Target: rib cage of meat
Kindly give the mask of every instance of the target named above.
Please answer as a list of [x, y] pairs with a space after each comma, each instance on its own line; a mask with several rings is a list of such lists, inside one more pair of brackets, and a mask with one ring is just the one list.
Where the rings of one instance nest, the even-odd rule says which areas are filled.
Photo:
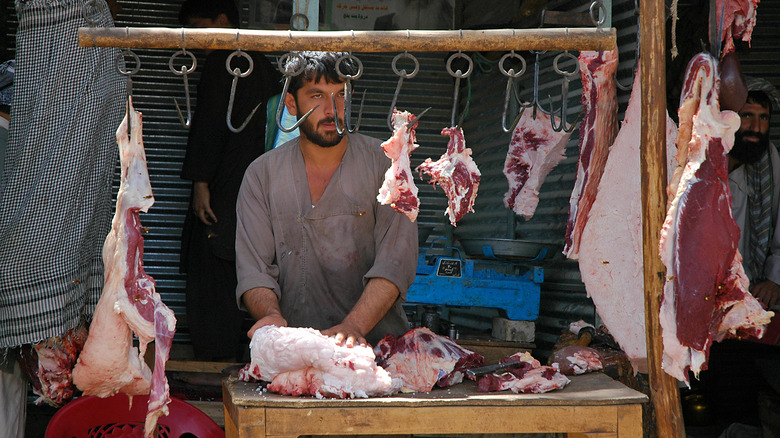
[[557, 132], [552, 129], [550, 116], [540, 111], [533, 117], [533, 111], [524, 111], [513, 132], [505, 162], [503, 172], [508, 181], [509, 189], [504, 197], [504, 205], [526, 219], [530, 219], [534, 214], [539, 201], [539, 189], [549, 173], [559, 162], [565, 158], [564, 153], [570, 134], [561, 130]]
[[[131, 100], [128, 104], [128, 113], [117, 130], [117, 139], [120, 153], [121, 181], [117, 197], [116, 212], [103, 249], [105, 284], [91, 323], [87, 340], [73, 372], [74, 382], [85, 394], [106, 397], [122, 392], [129, 395], [150, 394], [145, 427], [145, 436], [151, 436], [155, 429], [158, 417], [168, 413], [169, 395], [165, 369], [175, 330], [176, 320], [173, 313], [162, 301], [155, 289], [155, 282], [143, 269], [143, 230], [139, 216], [140, 211], [147, 212], [154, 202], [142, 139], [142, 115], [134, 110]], [[150, 371], [144, 360], [146, 345], [155, 340], [155, 359], [154, 372]], [[138, 337], [139, 350], [133, 345], [132, 332]], [[128, 119], [132, 129], [128, 137]]]
[[432, 178], [430, 182], [434, 185], [438, 184], [444, 190], [448, 200], [448, 207], [445, 212], [453, 226], [469, 212], [474, 212], [473, 207], [477, 194], [481, 174], [475, 162], [471, 157], [472, 152], [470, 148], [465, 148], [465, 141], [462, 129], [456, 126], [442, 129], [441, 135], [449, 135], [447, 150], [435, 163], [429, 157], [416, 168], [422, 180], [423, 173], [427, 174]]
[[399, 338], [389, 334], [377, 344], [374, 349], [379, 365], [385, 368], [395, 380], [401, 380], [401, 392], [430, 392], [434, 386], [447, 387], [462, 382], [465, 370], [471, 368], [478, 367], [484, 364], [484, 358], [479, 354], [462, 347], [449, 338], [437, 335], [425, 327], [421, 327], [411, 330]]
[[410, 159], [411, 153], [419, 146], [416, 142], [416, 116], [408, 112], [393, 109], [392, 123], [394, 130], [390, 138], [381, 145], [385, 153], [392, 161], [391, 167], [386, 172], [383, 184], [376, 199], [383, 205], [389, 205], [398, 212], [406, 215], [412, 222], [416, 220], [419, 210], [418, 188], [414, 185]]
[[565, 244], [563, 252], [569, 259], [577, 259], [579, 255], [580, 239], [589, 215], [607, 159], [610, 147], [617, 133], [617, 106], [615, 74], [617, 67], [617, 47], [611, 51], [581, 51], [578, 59], [582, 85], [582, 101], [584, 116], [579, 128], [579, 156], [577, 174], [570, 200], [570, 208], [565, 237]]
[[716, 3], [717, 24], [723, 22], [721, 38], [723, 45], [722, 56], [735, 51], [734, 38], [738, 38], [745, 42], [750, 42], [757, 17], [757, 9], [759, 0], [717, 0]]
[[728, 166], [727, 153], [733, 145], [734, 134], [740, 125], [739, 115], [730, 111], [719, 111], [717, 62], [710, 54], [700, 53], [689, 62], [684, 81], [679, 114], [677, 167], [667, 189], [669, 200], [665, 222], [661, 231], [660, 256], [667, 270], [660, 316], [664, 348], [662, 366], [666, 372], [681, 381], [688, 383], [688, 369], [696, 375], [706, 367], [711, 344], [724, 338], [750, 335], [761, 336], [773, 313], [764, 311], [748, 291], [748, 280], [743, 269], [741, 256], [737, 248], [740, 231], [731, 213], [731, 195], [728, 182]]
[[319, 331], [309, 328], [300, 328], [265, 326], [255, 332], [250, 344], [251, 362], [239, 375], [242, 380], [255, 379], [269, 381], [268, 390], [286, 395], [309, 395], [318, 397], [349, 398], [388, 395], [398, 391], [398, 386], [387, 372], [376, 364], [373, 350], [366, 346], [347, 347], [336, 344], [335, 338], [322, 335]]
[[[624, 120], [610, 152], [587, 223], [582, 234], [579, 256], [579, 269], [588, 295], [593, 301], [599, 315], [632, 364], [634, 372], [648, 373], [645, 326], [644, 265], [642, 225], [640, 150], [641, 136], [641, 106], [642, 102], [639, 71], [637, 70]], [[666, 119], [667, 165], [669, 177], [674, 171], [676, 147], [677, 127], [667, 114]]]

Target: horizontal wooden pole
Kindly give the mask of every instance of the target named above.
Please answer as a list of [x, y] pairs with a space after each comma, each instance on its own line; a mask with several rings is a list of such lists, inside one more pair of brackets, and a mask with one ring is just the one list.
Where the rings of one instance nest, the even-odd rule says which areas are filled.
[[219, 49], [233, 50], [238, 49], [265, 52], [280, 52], [310, 50], [368, 52], [417, 52], [543, 50], [559, 51], [564, 50], [609, 50], [616, 46], [616, 29], [578, 28], [460, 30], [450, 31], [428, 31], [416, 30], [384, 31], [323, 31], [319, 32], [205, 28], [155, 28], [151, 27], [99, 28], [81, 27], [79, 31], [78, 46], [89, 47]]

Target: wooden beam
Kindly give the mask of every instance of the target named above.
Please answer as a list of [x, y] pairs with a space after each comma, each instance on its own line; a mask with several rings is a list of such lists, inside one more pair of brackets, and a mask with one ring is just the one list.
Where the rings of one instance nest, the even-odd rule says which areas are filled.
[[645, 0], [640, 3], [641, 55], [640, 60], [642, 108], [641, 141], [640, 149], [641, 163], [641, 186], [643, 217], [643, 236], [646, 336], [651, 397], [655, 413], [658, 437], [683, 438], [685, 434], [677, 380], [664, 372], [662, 368], [662, 332], [659, 319], [665, 273], [665, 268], [661, 261], [659, 253], [660, 232], [666, 212], [666, 188], [667, 182], [666, 153], [665, 9], [663, 0]]
[[320, 32], [201, 28], [103, 28], [79, 27], [78, 46], [87, 47], [167, 48], [246, 50], [266, 52], [311, 50], [369, 52], [393, 52], [414, 51], [419, 52], [446, 51], [573, 50], [609, 50], [616, 46], [616, 29], [577, 28], [511, 29], [436, 31], [403, 30], [399, 31], [324, 31]]

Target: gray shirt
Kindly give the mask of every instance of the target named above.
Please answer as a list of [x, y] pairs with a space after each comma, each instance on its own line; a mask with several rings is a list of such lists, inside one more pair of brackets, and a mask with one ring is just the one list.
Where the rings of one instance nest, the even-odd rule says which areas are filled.
[[400, 296], [388, 313], [366, 337], [373, 345], [388, 333], [399, 335], [408, 331], [408, 323], [401, 305], [415, 276], [418, 252], [417, 225], [388, 206], [377, 204], [377, 194], [390, 161], [381, 149], [379, 140], [358, 134], [348, 134], [348, 146], [341, 162], [316, 206], [312, 206], [302, 152], [298, 137], [261, 156], [250, 165], [244, 176], [237, 203], [236, 259], [238, 280], [237, 299], [240, 307], [243, 293], [253, 288], [264, 287], [273, 290], [279, 299], [282, 314], [291, 326], [311, 327], [322, 330], [341, 323], [360, 297], [368, 280], [377, 277], [386, 278], [400, 289]]

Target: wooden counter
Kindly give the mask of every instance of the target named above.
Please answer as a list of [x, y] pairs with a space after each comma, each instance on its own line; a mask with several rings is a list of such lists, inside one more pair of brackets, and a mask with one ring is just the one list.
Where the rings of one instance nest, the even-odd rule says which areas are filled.
[[447, 389], [435, 389], [429, 394], [417, 393], [375, 398], [343, 400], [283, 396], [262, 391], [258, 384], [243, 383], [232, 376], [223, 380], [226, 437], [296, 437], [300, 435], [439, 434], [566, 433], [570, 436], [642, 438], [642, 405], [648, 397], [598, 372], [571, 378], [571, 382], [564, 389], [541, 394], [515, 394], [508, 391], [492, 393], [477, 393], [475, 382], [468, 381]]

